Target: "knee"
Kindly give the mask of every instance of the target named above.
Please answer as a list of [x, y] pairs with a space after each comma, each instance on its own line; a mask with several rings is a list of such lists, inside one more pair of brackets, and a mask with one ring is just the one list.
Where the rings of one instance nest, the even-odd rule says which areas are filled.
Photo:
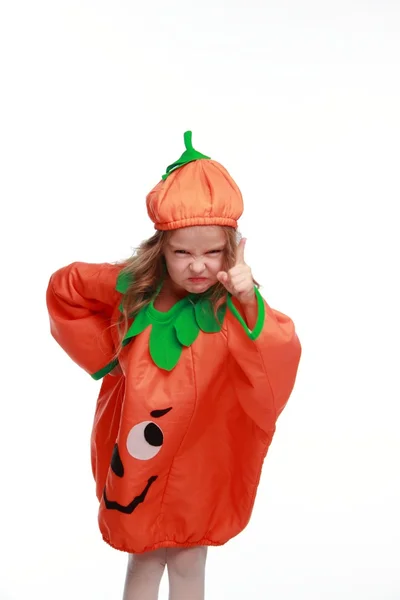
[[151, 551], [140, 554], [130, 554], [128, 560], [128, 570], [131, 572], [142, 572], [157, 571], [162, 572], [166, 565], [166, 553], [164, 548], [160, 550]]
[[204, 570], [206, 560], [207, 548], [198, 546], [200, 547], [169, 549], [167, 555], [167, 559], [168, 569], [178, 576], [185, 577], [190, 573], [202, 571]]

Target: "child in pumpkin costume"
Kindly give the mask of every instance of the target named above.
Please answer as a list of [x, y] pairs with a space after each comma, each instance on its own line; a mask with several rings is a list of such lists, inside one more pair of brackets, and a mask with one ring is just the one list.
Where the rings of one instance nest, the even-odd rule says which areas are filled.
[[[264, 459], [275, 432], [276, 422], [293, 389], [301, 351], [292, 319], [270, 308], [254, 284], [250, 269], [244, 262], [244, 240], [237, 245], [235, 262], [226, 263], [227, 247], [243, 210], [242, 196], [235, 182], [221, 165], [193, 149], [190, 132], [185, 133], [186, 150], [147, 197], [147, 209], [159, 236], [164, 236], [163, 252], [157, 259], [163, 267], [154, 285], [142, 290], [140, 310], [129, 311], [129, 298], [141, 284], [128, 265], [74, 263], [57, 271], [50, 279], [47, 296], [52, 335], [71, 358], [95, 379], [103, 379], [97, 403], [92, 436], [92, 464], [99, 503], [99, 527], [105, 542], [132, 555], [125, 590], [125, 599], [155, 600], [163, 566], [168, 563], [172, 598], [203, 598], [205, 548], [224, 544], [243, 530], [250, 519]], [[181, 562], [193, 565], [186, 578], [179, 575]], [[216, 305], [211, 292], [223, 289], [225, 294]], [[121, 341], [121, 314], [127, 323]]]

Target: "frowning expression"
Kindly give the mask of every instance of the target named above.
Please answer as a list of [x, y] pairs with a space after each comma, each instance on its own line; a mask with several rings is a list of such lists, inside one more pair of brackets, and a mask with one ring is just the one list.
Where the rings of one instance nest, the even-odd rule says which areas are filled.
[[174, 284], [190, 293], [203, 293], [217, 282], [217, 273], [224, 269], [225, 254], [227, 242], [226, 235], [223, 228], [218, 226], [196, 226], [179, 229], [172, 233], [167, 243], [164, 254], [169, 275]]

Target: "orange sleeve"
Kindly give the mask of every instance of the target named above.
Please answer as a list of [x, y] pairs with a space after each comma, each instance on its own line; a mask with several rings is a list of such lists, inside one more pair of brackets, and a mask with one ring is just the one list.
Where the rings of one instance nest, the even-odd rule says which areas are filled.
[[115, 289], [117, 276], [122, 266], [107, 264], [90, 264], [79, 262], [75, 262], [59, 270], [52, 275], [49, 282], [46, 298], [50, 321], [51, 334], [57, 342], [74, 361], [95, 379], [99, 379], [112, 370], [118, 362], [115, 358], [116, 349], [111, 331], [111, 321], [114, 311], [120, 300], [120, 295]]
[[256, 289], [258, 304], [258, 319], [253, 331], [249, 330], [241, 314], [239, 305], [230, 299], [228, 305], [230, 309], [227, 329], [228, 343], [231, 359], [231, 375], [238, 398], [245, 412], [265, 431], [274, 431], [276, 421], [288, 401], [294, 386], [301, 354], [301, 346], [292, 320], [287, 316], [271, 308]]

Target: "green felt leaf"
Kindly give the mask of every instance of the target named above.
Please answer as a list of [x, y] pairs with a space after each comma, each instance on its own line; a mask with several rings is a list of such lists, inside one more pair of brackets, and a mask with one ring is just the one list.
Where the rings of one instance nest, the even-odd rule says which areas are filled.
[[124, 342], [129, 339], [143, 332], [146, 327], [151, 323], [148, 312], [145, 308], [140, 311], [135, 317], [133, 322], [129, 328], [124, 338]]
[[177, 338], [181, 344], [188, 347], [196, 340], [200, 330], [195, 318], [195, 310], [192, 303], [187, 303], [182, 309], [175, 321], [175, 327]]
[[197, 323], [200, 328], [203, 332], [210, 333], [219, 332], [221, 329], [221, 324], [225, 315], [226, 310], [226, 306], [225, 304], [218, 309], [218, 315], [221, 323], [217, 321], [214, 312], [213, 307], [211, 303], [208, 299], [203, 299], [198, 301], [195, 305], [195, 314]]
[[[128, 290], [134, 279], [132, 274], [127, 273], [122, 270], [118, 275], [117, 280], [116, 286], [115, 290], [119, 292], [124, 295]], [[119, 306], [119, 311], [123, 313], [123, 303], [121, 302]]]
[[131, 274], [127, 273], [122, 270], [119, 274], [117, 278], [116, 289], [119, 293], [125, 294], [129, 288], [133, 281], [133, 277]]
[[182, 352], [182, 345], [179, 341], [176, 334], [175, 328], [173, 323], [162, 323], [153, 322], [149, 343], [149, 348], [150, 354], [154, 362], [158, 367], [171, 372], [178, 362]]

